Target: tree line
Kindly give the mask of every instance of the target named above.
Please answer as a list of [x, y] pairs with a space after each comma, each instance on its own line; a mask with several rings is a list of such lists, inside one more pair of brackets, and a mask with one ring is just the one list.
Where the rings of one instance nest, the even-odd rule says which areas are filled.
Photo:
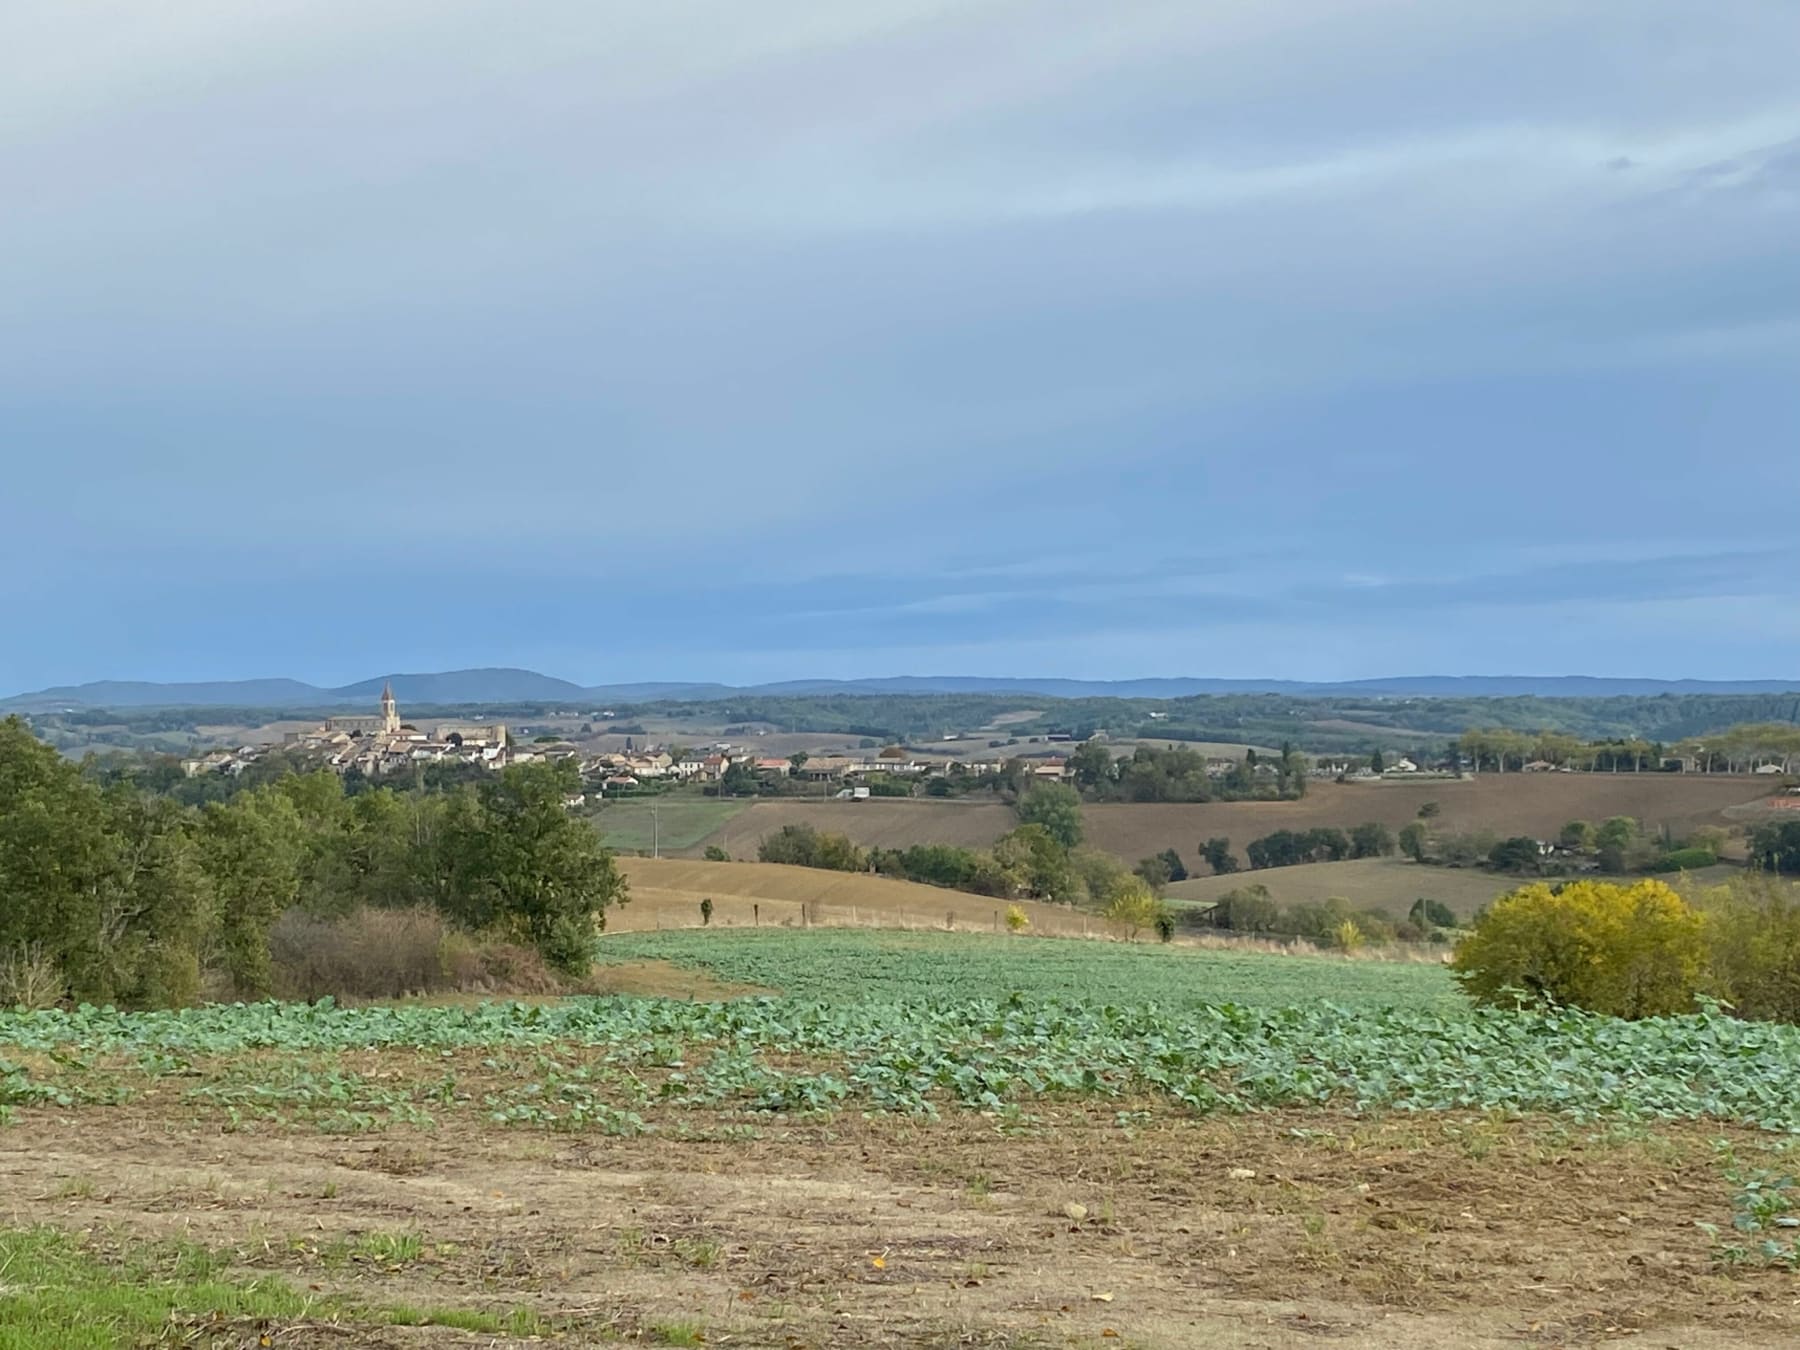
[[1208, 757], [1184, 746], [1166, 748], [1140, 745], [1128, 756], [1115, 757], [1104, 742], [1086, 741], [1072, 753], [1067, 764], [1070, 779], [1083, 798], [1094, 801], [1187, 803], [1244, 800], [1295, 800], [1305, 795], [1308, 769], [1305, 759], [1290, 743], [1284, 743], [1278, 755], [1260, 757], [1253, 747], [1226, 772], [1215, 778], [1210, 771]]
[[460, 929], [530, 945], [558, 971], [585, 972], [604, 909], [627, 898], [625, 883], [591, 827], [567, 812], [565, 798], [580, 789], [569, 764], [528, 763], [442, 792], [372, 789], [349, 796], [336, 774], [288, 772], [222, 800], [193, 806], [114, 773], [103, 784], [36, 738], [19, 718], [0, 723], [0, 962], [50, 973], [66, 999], [136, 1006], [182, 1006], [211, 993], [253, 999], [273, 990], [270, 930], [290, 909], [327, 917], [366, 908], [429, 907]]

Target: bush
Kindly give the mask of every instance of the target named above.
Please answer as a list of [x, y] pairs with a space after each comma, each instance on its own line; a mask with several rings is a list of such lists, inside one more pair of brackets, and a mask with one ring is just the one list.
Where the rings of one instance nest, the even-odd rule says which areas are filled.
[[435, 910], [419, 907], [406, 909], [359, 909], [338, 917], [320, 918], [296, 909], [286, 912], [271, 929], [270, 944], [275, 992], [279, 997], [312, 1001], [325, 996], [374, 999], [462, 990], [517, 993], [551, 993], [564, 987], [536, 948], [504, 941], [484, 941], [448, 926]]
[[1714, 866], [1717, 861], [1716, 853], [1702, 847], [1686, 847], [1663, 854], [1648, 864], [1647, 870], [1662, 873], [1694, 870]]
[[1585, 880], [1556, 889], [1538, 882], [1501, 897], [1476, 923], [1475, 931], [1457, 946], [1452, 963], [1464, 991], [1480, 1003], [1508, 1005], [1518, 998], [1631, 1018], [1673, 1014], [1691, 1010], [1707, 979], [1708, 958], [1703, 917], [1663, 882], [1646, 880], [1630, 885]]
[[1428, 831], [1422, 823], [1415, 821], [1405, 826], [1399, 831], [1397, 844], [1401, 852], [1416, 862], [1421, 863], [1425, 861], [1428, 842]]
[[703, 852], [703, 857], [705, 861], [722, 862], [731, 861], [726, 850], [717, 845], [708, 845]]
[[1541, 855], [1537, 841], [1527, 836], [1515, 836], [1502, 841], [1493, 847], [1488, 856], [1488, 863], [1497, 871], [1517, 873], [1537, 873], [1541, 866]]
[[1267, 888], [1258, 882], [1226, 892], [1218, 901], [1214, 913], [1214, 920], [1217, 925], [1235, 932], [1260, 933], [1274, 931], [1280, 919], [1279, 908]]
[[361, 909], [339, 918], [323, 919], [292, 909], [271, 928], [269, 942], [276, 992], [279, 997], [312, 1000], [328, 995], [379, 998], [440, 991], [453, 986], [444, 953], [449, 930], [443, 919], [431, 909], [398, 910]]
[[1411, 921], [1422, 928], [1453, 928], [1457, 926], [1455, 913], [1442, 903], [1432, 899], [1420, 897], [1415, 902], [1408, 914]]
[[41, 943], [18, 943], [0, 954], [0, 1008], [47, 1009], [58, 1003], [67, 990], [60, 964]]
[[866, 871], [868, 866], [867, 856], [845, 835], [819, 832], [808, 823], [784, 825], [777, 833], [762, 840], [759, 845], [758, 856], [761, 861], [851, 872]]
[[1800, 1023], [1800, 893], [1763, 876], [1738, 876], [1726, 885], [1710, 889], [1699, 898], [1706, 917], [1715, 993], [1743, 1017]]
[[1003, 920], [1009, 932], [1017, 934], [1026, 930], [1029, 926], [1029, 918], [1023, 907], [1017, 904], [1007, 906]]
[[1450, 834], [1439, 837], [1435, 842], [1437, 855], [1447, 864], [1468, 866], [1487, 860], [1493, 849], [1499, 841], [1496, 835], [1489, 831], [1478, 830]]

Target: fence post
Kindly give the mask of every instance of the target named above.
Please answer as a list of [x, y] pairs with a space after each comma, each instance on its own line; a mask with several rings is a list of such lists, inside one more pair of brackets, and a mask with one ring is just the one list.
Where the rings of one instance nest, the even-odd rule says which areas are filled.
[[760, 926], [760, 907], [758, 903], [753, 903], [753, 926]]

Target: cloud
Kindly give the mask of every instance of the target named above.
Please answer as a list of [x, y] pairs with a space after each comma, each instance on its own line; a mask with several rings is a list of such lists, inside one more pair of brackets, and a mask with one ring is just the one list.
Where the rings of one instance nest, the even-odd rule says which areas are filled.
[[[0, 685], [164, 671], [309, 670], [547, 659], [580, 676], [812, 674], [815, 662], [1060, 669], [1214, 669], [1225, 635], [1276, 675], [1420, 646], [1408, 613], [1431, 612], [1434, 667], [1502, 669], [1479, 609], [1580, 607], [1586, 631], [1632, 632], [1627, 613], [1759, 595], [1752, 564], [1798, 486], [1800, 262], [1792, 247], [1800, 128], [1788, 54], [1800, 47], [1800, 12], [1784, 0], [1642, 0], [1631, 24], [1551, 0], [1293, 0], [1126, 0], [1100, 8], [1009, 0], [631, 4], [550, 0], [530, 13], [487, 1], [144, 6], [25, 6], [0, 41], [0, 427], [14, 512], [0, 559], [17, 612], [52, 640], [0, 653]], [[1776, 624], [1744, 627], [1717, 649], [1764, 672], [1800, 657]], [[361, 601], [367, 577], [391, 576], [410, 622]], [[500, 628], [457, 626], [475, 612], [509, 614]], [[1632, 562], [1654, 543], [1689, 562]]]

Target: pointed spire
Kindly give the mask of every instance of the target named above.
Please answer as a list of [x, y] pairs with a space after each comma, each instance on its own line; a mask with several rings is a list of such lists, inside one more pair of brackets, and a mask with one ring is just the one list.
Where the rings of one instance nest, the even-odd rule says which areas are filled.
[[391, 686], [391, 680], [385, 681], [381, 697], [382, 702], [386, 703], [395, 701], [393, 692]]

